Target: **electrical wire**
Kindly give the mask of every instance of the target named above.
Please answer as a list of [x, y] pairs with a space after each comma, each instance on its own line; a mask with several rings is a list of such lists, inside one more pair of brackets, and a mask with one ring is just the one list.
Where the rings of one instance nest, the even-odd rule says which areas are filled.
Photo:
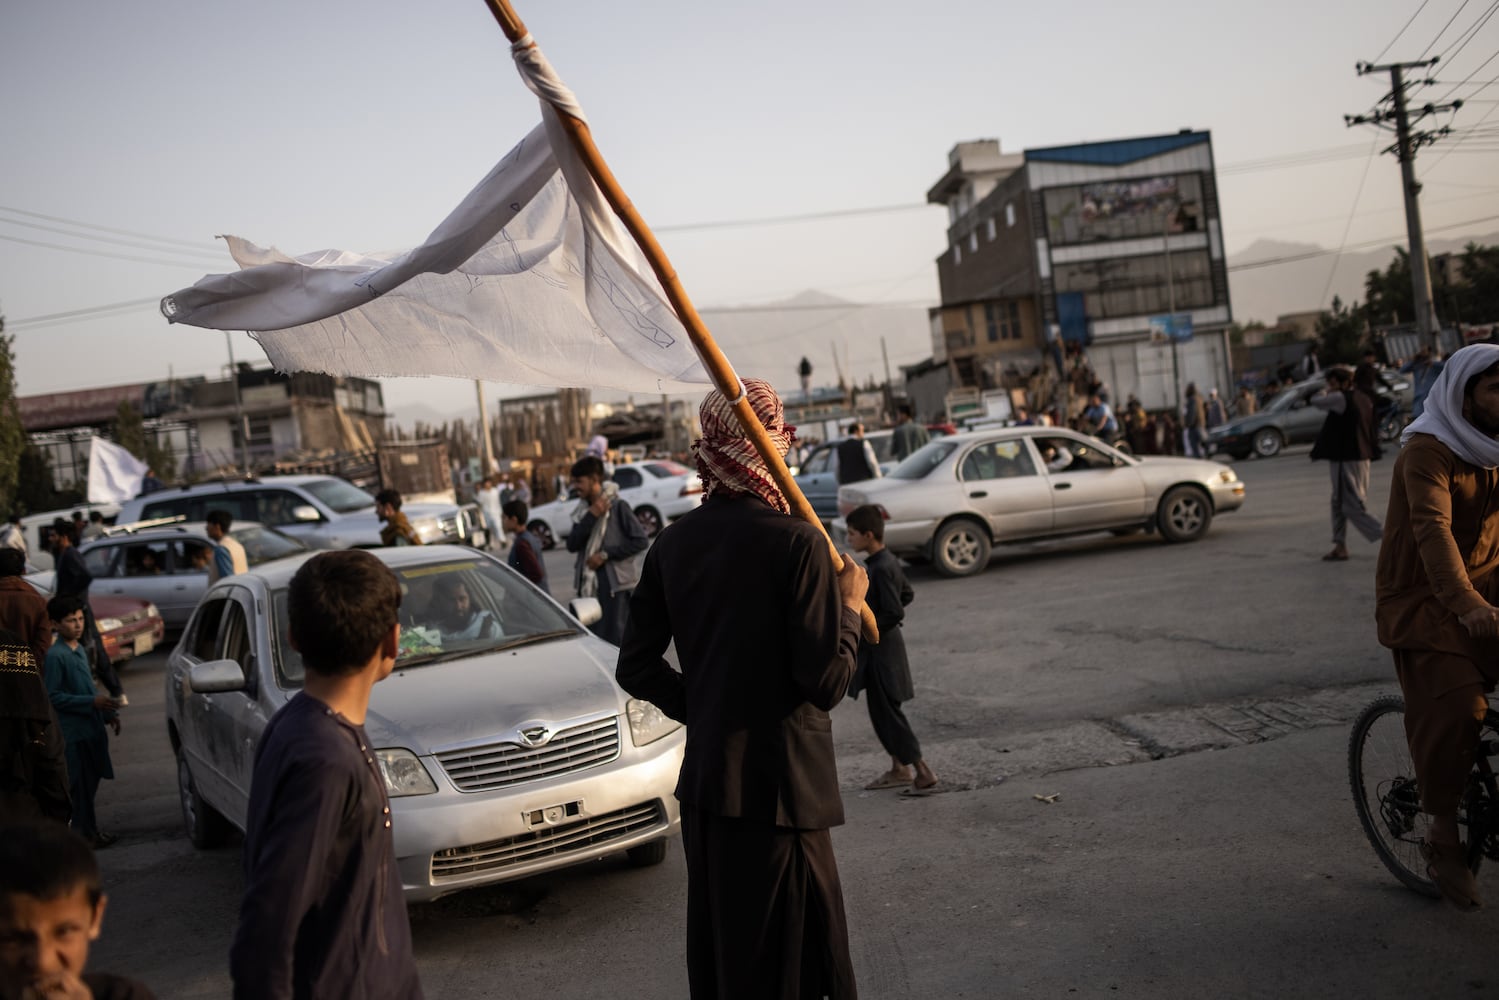
[[178, 245], [198, 250], [211, 252], [211, 246], [196, 242], [170, 237], [159, 236], [130, 230], [114, 228], [7, 206], [0, 206], [0, 211], [83, 228], [93, 229], [118, 235], [134, 237], [151, 241]]
[[1429, 44], [1421, 52], [1416, 61], [1424, 60], [1426, 56], [1446, 32], [1446, 31], [1462, 12], [1471, 0], [1463, 0], [1460, 5]]
[[[1249, 270], [1301, 261], [1355, 249], [1364, 249], [1388, 244], [1392, 241], [1399, 241], [1405, 237], [1401, 235], [1365, 241], [1344, 247], [1342, 251], [1323, 249], [1265, 259], [1228, 266], [1226, 270], [1230, 272]], [[1426, 233], [1437, 233], [1492, 221], [1499, 220], [1499, 214], [1425, 229]]]
[[65, 229], [33, 222], [0, 218], [0, 223], [23, 226], [75, 238], [84, 239], [141, 250], [186, 255], [196, 255], [213, 258], [221, 262], [227, 254], [227, 250], [193, 249], [175, 249], [170, 247], [154, 246], [137, 241], [113, 238], [114, 237], [78, 233]]
[[1369, 150], [1339, 244], [1328, 273], [1323, 292], [1317, 301], [1325, 302], [1332, 285], [1338, 264], [1347, 244], [1347, 239], [1356, 215], [1369, 170], [1376, 156], [1380, 139], [1377, 135], [1370, 145]]
[[1478, 33], [1499, 11], [1499, 0], [1495, 1], [1468, 30], [1459, 36], [1459, 42], [1451, 45], [1439, 55], [1440, 59], [1456, 58]]
[[37, 247], [136, 262], [156, 264], [160, 265], [201, 271], [205, 265], [184, 262], [132, 256], [105, 251], [54, 244], [1, 234], [0, 240]]
[[1378, 64], [1383, 57], [1403, 35], [1428, 4], [1430, 0], [1422, 0], [1421, 4], [1391, 40], [1371, 62]]

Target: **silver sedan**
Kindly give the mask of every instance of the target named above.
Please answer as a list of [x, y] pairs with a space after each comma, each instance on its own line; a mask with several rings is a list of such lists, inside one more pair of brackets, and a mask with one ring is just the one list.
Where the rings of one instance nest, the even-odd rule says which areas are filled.
[[[432, 899], [461, 889], [522, 877], [623, 851], [637, 865], [659, 864], [680, 821], [675, 789], [686, 733], [651, 704], [628, 698], [612, 680], [617, 649], [590, 634], [581, 622], [599, 617], [599, 604], [591, 598], [575, 601], [575, 618], [504, 564], [480, 552], [452, 545], [374, 549], [400, 580], [402, 637], [395, 671], [374, 688], [366, 724], [391, 801], [398, 864], [407, 900]], [[194, 846], [211, 847], [232, 827], [245, 827], [256, 743], [270, 717], [302, 688], [301, 657], [286, 643], [288, 584], [308, 555], [266, 564], [214, 585], [200, 603], [166, 669], [166, 712], [186, 830]]]
[[[1214, 514], [1235, 510], [1243, 503], [1245, 490], [1232, 468], [1215, 461], [1166, 457], [1130, 457], [1091, 437], [1060, 428], [1016, 427], [937, 438], [901, 463], [885, 478], [842, 487], [837, 497], [841, 517], [865, 503], [879, 506], [885, 518], [885, 545], [900, 557], [930, 560], [942, 575], [971, 575], [985, 569], [993, 545], [1105, 530], [1123, 533], [1141, 529], [1155, 530], [1172, 542], [1197, 540], [1207, 531]], [[834, 530], [845, 530], [841, 518]]]

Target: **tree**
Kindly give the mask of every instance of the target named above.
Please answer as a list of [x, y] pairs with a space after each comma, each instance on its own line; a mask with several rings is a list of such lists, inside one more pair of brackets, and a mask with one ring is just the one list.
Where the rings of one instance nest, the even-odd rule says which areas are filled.
[[1317, 320], [1318, 361], [1323, 365], [1359, 362], [1364, 342], [1365, 320], [1363, 312], [1356, 303], [1351, 307], [1345, 306], [1336, 295], [1332, 302], [1332, 309]]
[[1367, 273], [1365, 281], [1366, 299], [1363, 311], [1371, 323], [1377, 326], [1414, 322], [1415, 314], [1410, 261], [1406, 249], [1397, 247], [1395, 257], [1384, 271], [1373, 270]]
[[1489, 323], [1499, 321], [1499, 248], [1468, 243], [1460, 260], [1460, 280], [1444, 290], [1456, 315], [1442, 318], [1477, 324]]
[[4, 335], [4, 320], [0, 317], [0, 511], [9, 511], [15, 506], [22, 452], [27, 448], [28, 440], [20, 417], [15, 384], [15, 361], [13, 349], [13, 336]]
[[112, 435], [116, 443], [147, 465], [159, 478], [168, 481], [176, 478], [176, 461], [170, 450], [159, 445], [154, 435], [148, 434], [144, 426], [144, 420], [140, 410], [128, 401], [121, 401], [112, 428]]

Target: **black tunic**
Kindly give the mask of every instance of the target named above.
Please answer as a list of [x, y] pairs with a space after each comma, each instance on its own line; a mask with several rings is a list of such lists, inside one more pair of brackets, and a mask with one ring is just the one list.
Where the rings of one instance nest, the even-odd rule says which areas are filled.
[[904, 574], [898, 558], [885, 549], [867, 558], [866, 566], [870, 587], [865, 601], [875, 616], [881, 639], [878, 644], [861, 646], [859, 652], [859, 667], [848, 693], [855, 697], [868, 683], [867, 676], [870, 671], [877, 672], [883, 689], [891, 700], [899, 703], [911, 700], [914, 694], [907, 653], [901, 630], [905, 608], [914, 598], [914, 592]]
[[365, 732], [305, 693], [299, 693], [270, 720], [257, 749], [245, 835], [246, 888], [230, 959], [235, 998], [420, 998], [422, 994], [412, 954], [409, 925], [393, 846], [388, 799]]

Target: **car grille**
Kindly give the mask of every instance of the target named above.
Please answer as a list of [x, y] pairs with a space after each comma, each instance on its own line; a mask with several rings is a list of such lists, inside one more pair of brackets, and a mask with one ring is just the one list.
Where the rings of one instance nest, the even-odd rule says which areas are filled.
[[455, 786], [462, 792], [478, 792], [579, 771], [611, 761], [620, 754], [618, 717], [608, 717], [560, 731], [544, 746], [532, 748], [509, 742], [492, 744], [438, 753], [436, 757]]
[[144, 608], [140, 608], [122, 615], [116, 616], [121, 623], [126, 626], [142, 622], [148, 618], [148, 611]]
[[468, 846], [447, 849], [434, 853], [431, 865], [431, 876], [436, 880], [496, 871], [525, 865], [545, 859], [575, 854], [664, 825], [665, 818], [659, 801], [634, 806], [582, 820], [535, 830], [521, 835]]

